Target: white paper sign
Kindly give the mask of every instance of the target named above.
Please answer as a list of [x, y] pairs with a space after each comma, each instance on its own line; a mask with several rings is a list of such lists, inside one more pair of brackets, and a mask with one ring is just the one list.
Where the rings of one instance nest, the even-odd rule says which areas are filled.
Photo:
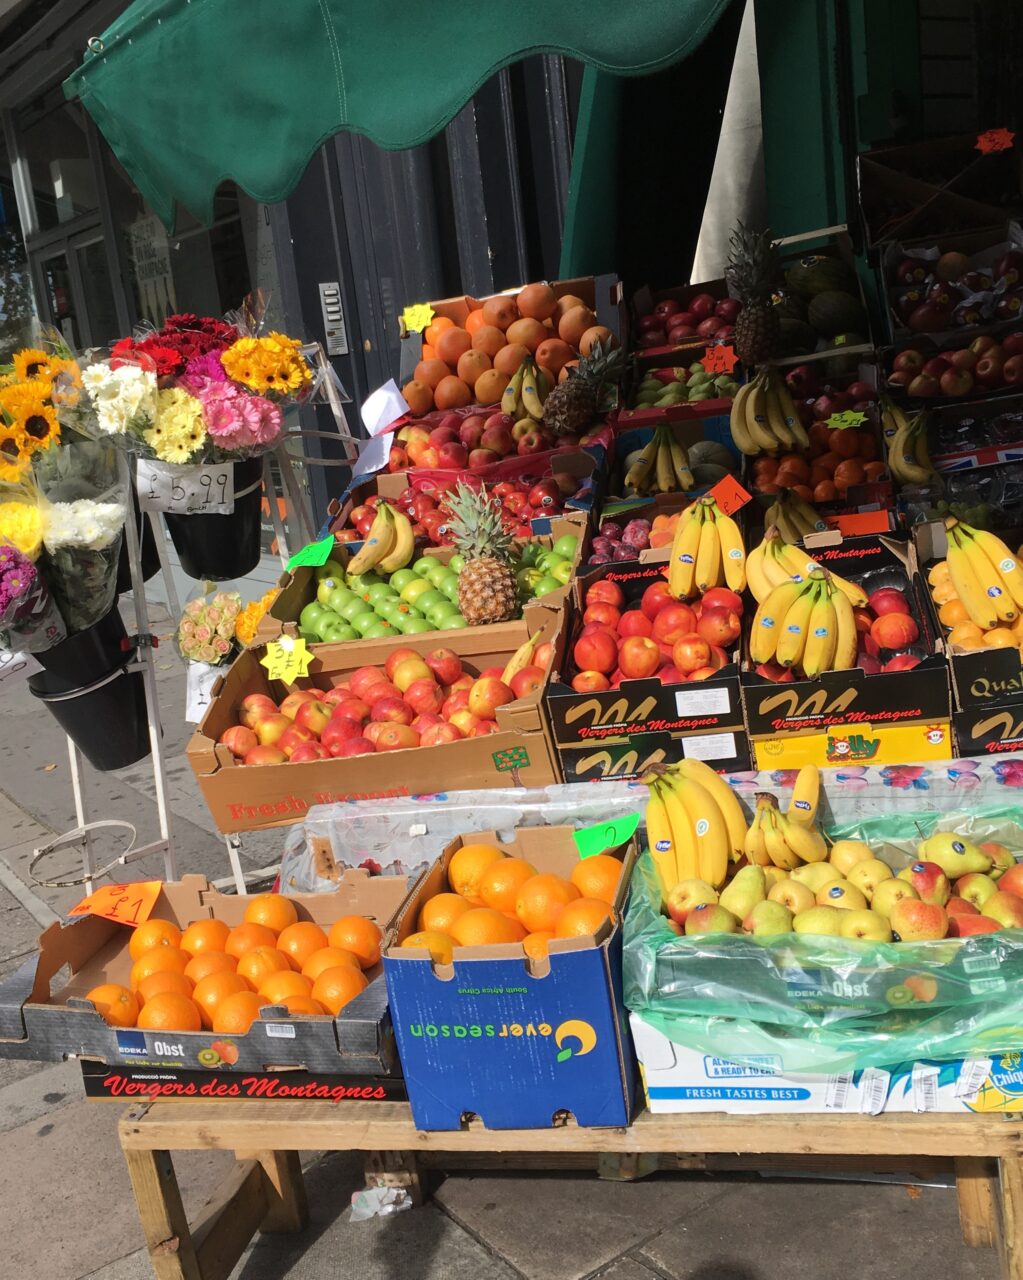
[[18, 652], [14, 653], [0, 649], [0, 688], [12, 687], [29, 676], [40, 670], [41, 666], [34, 656]]
[[140, 505], [143, 510], [158, 511], [182, 514], [228, 515], [234, 511], [234, 467], [232, 463], [215, 465], [172, 466], [152, 460], [139, 459], [137, 466], [137, 488]]
[[730, 710], [729, 692], [726, 687], [708, 687], [684, 692], [676, 692], [675, 697], [677, 714], [681, 716], [703, 716], [725, 714]]
[[409, 406], [392, 378], [385, 384], [370, 394], [361, 407], [361, 417], [369, 435], [376, 436], [388, 431], [391, 425], [396, 419], [409, 412]]
[[200, 662], [189, 662], [187, 669], [185, 722], [199, 724], [210, 704], [212, 687], [222, 669]]
[[711, 760], [732, 759], [736, 754], [736, 741], [734, 733], [696, 735], [682, 739], [682, 747], [683, 757], [687, 759]]
[[353, 485], [383, 469], [387, 464], [394, 439], [394, 434], [389, 432], [361, 442], [360, 452], [353, 471]]

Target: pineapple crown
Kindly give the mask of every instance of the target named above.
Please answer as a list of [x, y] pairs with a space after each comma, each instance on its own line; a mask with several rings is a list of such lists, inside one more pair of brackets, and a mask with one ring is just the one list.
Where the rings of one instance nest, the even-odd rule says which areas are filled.
[[513, 559], [514, 538], [503, 526], [501, 501], [489, 493], [483, 485], [478, 491], [459, 481], [453, 494], [448, 497], [447, 504], [450, 514], [447, 522], [449, 534], [466, 562], [490, 556], [508, 565]]
[[625, 370], [625, 351], [617, 342], [613, 345], [610, 339], [606, 344], [598, 340], [594, 343], [588, 356], [581, 358], [576, 366], [570, 368], [568, 380], [579, 379], [592, 388], [598, 400], [605, 386], [609, 384], [617, 385], [621, 383]]
[[770, 297], [779, 272], [779, 257], [770, 229], [754, 232], [738, 221], [730, 237], [729, 263], [725, 270], [725, 279], [743, 303], [765, 301]]

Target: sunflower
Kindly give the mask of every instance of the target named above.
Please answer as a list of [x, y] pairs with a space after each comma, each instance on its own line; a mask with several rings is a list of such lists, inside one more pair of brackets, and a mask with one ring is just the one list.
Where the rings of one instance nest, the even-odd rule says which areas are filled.
[[37, 379], [0, 389], [0, 410], [13, 426], [21, 430], [29, 452], [47, 448], [60, 441], [60, 426], [50, 399], [50, 389], [47, 383]]
[[0, 422], [0, 482], [17, 483], [23, 476], [27, 468], [32, 450], [29, 446], [23, 433], [20, 428]]
[[45, 350], [34, 348], [24, 348], [14, 353], [13, 358], [14, 371], [19, 381], [27, 381], [37, 379], [49, 380], [53, 377], [52, 366], [55, 359]]

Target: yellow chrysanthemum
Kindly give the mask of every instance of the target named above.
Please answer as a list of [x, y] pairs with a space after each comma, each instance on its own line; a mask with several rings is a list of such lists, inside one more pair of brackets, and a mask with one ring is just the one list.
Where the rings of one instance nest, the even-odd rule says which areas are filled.
[[5, 541], [13, 545], [30, 559], [35, 560], [41, 552], [43, 531], [41, 513], [36, 505], [23, 502], [9, 501], [0, 503], [0, 541]]
[[49, 386], [44, 382], [37, 379], [0, 389], [0, 409], [8, 423], [22, 432], [25, 447], [31, 452], [47, 448], [60, 441], [60, 426], [49, 396]]
[[300, 341], [275, 332], [260, 338], [242, 338], [221, 355], [221, 361], [225, 371], [231, 379], [263, 394], [283, 394], [297, 392], [312, 380], [312, 373], [300, 350]]
[[202, 446], [206, 439], [206, 430], [200, 402], [181, 388], [164, 389], [158, 393], [157, 414], [153, 427], [145, 432], [143, 437], [153, 450], [158, 460], [179, 464], [187, 463]]

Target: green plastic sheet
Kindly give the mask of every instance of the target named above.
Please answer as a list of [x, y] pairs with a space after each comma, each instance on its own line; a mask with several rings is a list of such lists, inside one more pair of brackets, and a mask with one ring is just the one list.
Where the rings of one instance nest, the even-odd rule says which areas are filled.
[[423, 143], [443, 128], [496, 70], [530, 54], [562, 54], [615, 74], [643, 74], [662, 69], [690, 54], [710, 31], [730, 0], [642, 0], [641, 6], [614, 0], [519, 0], [433, 1], [423, 6], [380, 0], [138, 0], [91, 46], [84, 63], [65, 83], [66, 95], [81, 99], [133, 181], [168, 228], [178, 201], [208, 224], [216, 186], [231, 177], [257, 201], [279, 201], [291, 193], [316, 149], [340, 129], [364, 134], [385, 149], [401, 149]]
[[[914, 944], [864, 943], [832, 937], [791, 934], [760, 940], [736, 933], [682, 938], [672, 932], [661, 912], [656, 873], [648, 852], [637, 862], [624, 929], [624, 989], [626, 1006], [676, 1044], [751, 1066], [765, 1053], [779, 1057], [788, 1072], [827, 1073], [924, 1060], [944, 1062], [1023, 1047], [1023, 930]], [[863, 838], [895, 867], [913, 859], [917, 842], [937, 829], [967, 831], [975, 841], [999, 840], [1018, 854], [1023, 848], [1023, 809], [1004, 806], [969, 815], [894, 813], [828, 831], [832, 838]]]

